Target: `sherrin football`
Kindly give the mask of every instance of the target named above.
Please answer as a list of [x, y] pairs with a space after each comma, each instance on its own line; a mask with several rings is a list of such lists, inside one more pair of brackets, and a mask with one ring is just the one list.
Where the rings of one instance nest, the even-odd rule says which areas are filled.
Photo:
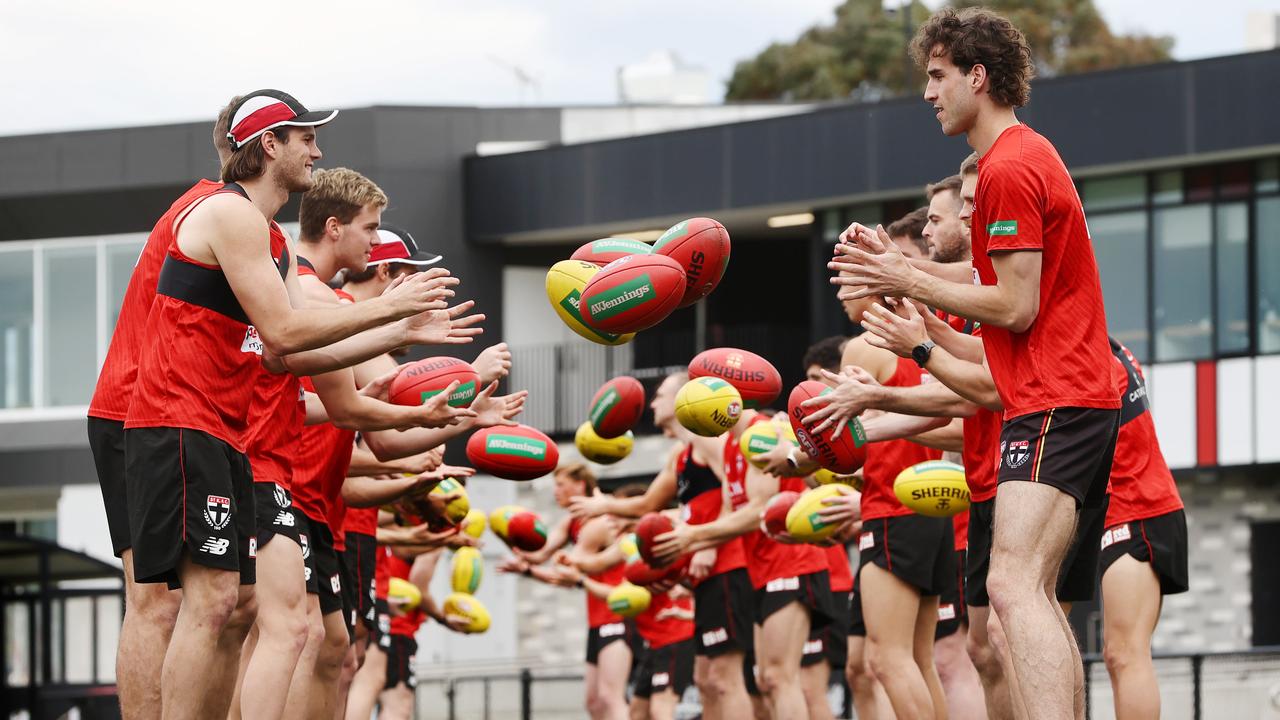
[[738, 390], [742, 397], [745, 407], [752, 409], [767, 406], [777, 398], [782, 388], [781, 376], [770, 362], [757, 354], [737, 348], [713, 348], [696, 355], [689, 365], [690, 378], [712, 376], [726, 380]]
[[581, 313], [581, 295], [587, 283], [601, 270], [600, 266], [587, 261], [575, 260], [566, 260], [557, 263], [550, 268], [546, 277], [546, 292], [553, 309], [564, 323], [577, 334], [595, 343], [611, 346], [621, 345], [631, 341], [634, 337], [634, 333], [626, 333], [618, 334], [597, 330], [586, 324]]
[[635, 533], [639, 554], [644, 561], [655, 567], [661, 567], [656, 563], [656, 559], [652, 552], [655, 537], [674, 530], [674, 525], [671, 519], [662, 513], [651, 512], [642, 517], [635, 528]]
[[773, 422], [757, 422], [746, 429], [739, 440], [739, 447], [743, 455], [751, 464], [760, 469], [764, 469], [766, 462], [758, 456], [774, 450], [778, 444], [780, 431], [793, 444], [799, 444], [790, 425], [781, 426]]
[[778, 535], [787, 529], [787, 516], [791, 508], [800, 497], [800, 493], [793, 491], [785, 491], [779, 493], [769, 500], [765, 507], [763, 514], [763, 520], [765, 527], [771, 535]]
[[624, 557], [626, 562], [630, 562], [639, 558], [639, 552], [635, 532], [625, 534], [620, 537], [617, 544]]
[[617, 437], [607, 439], [599, 436], [592, 428], [592, 424], [588, 421], [581, 424], [575, 434], [575, 445], [579, 452], [589, 461], [601, 464], [611, 464], [622, 460], [631, 453], [634, 442], [633, 435], [630, 430]]
[[610, 237], [592, 241], [578, 248], [571, 256], [572, 260], [584, 261], [603, 266], [621, 257], [636, 254], [647, 255], [653, 252], [652, 247], [647, 243], [629, 238], [621, 237]]
[[862, 491], [863, 477], [857, 474], [838, 474], [824, 468], [820, 468], [811, 475], [814, 481], [821, 485], [837, 483], [847, 485], [858, 491]]
[[894, 492], [902, 504], [919, 514], [934, 517], [950, 517], [969, 509], [970, 494], [963, 467], [955, 463], [938, 460], [922, 462], [901, 471], [894, 482]]
[[421, 602], [421, 591], [416, 585], [406, 579], [397, 577], [391, 577], [388, 583], [387, 598], [390, 605], [394, 608], [399, 608], [402, 612], [407, 614], [417, 608]]
[[471, 508], [462, 522], [461, 527], [462, 531], [471, 536], [478, 539], [482, 536], [487, 524], [485, 512], [476, 508]]
[[516, 505], [505, 505], [497, 508], [491, 512], [488, 519], [489, 527], [503, 540], [507, 540], [508, 530], [508, 523], [511, 517], [519, 513], [528, 511], [527, 508]]
[[651, 602], [651, 593], [643, 587], [625, 582], [613, 588], [608, 595], [606, 601], [610, 610], [621, 617], [632, 618], [648, 609]]
[[634, 333], [654, 326], [666, 319], [676, 308], [682, 296], [686, 273], [676, 261], [661, 255], [628, 255], [613, 261], [599, 270], [587, 283], [581, 294], [581, 314], [586, 326], [605, 333]]
[[471, 435], [466, 446], [466, 453], [470, 464], [480, 471], [508, 480], [531, 480], [553, 472], [559, 461], [558, 448], [549, 437], [537, 429], [525, 425], [485, 427]]
[[730, 258], [730, 238], [722, 224], [713, 219], [699, 217], [682, 221], [668, 229], [653, 245], [652, 252], [672, 258], [682, 266], [686, 275], [685, 288], [679, 307], [687, 307], [711, 293], [722, 279]]
[[821, 466], [838, 474], [851, 474], [861, 468], [866, 459], [865, 438], [861, 423], [857, 418], [851, 419], [836, 438], [832, 438], [831, 429], [826, 429], [820, 433], [813, 433], [801, 423], [802, 418], [819, 409], [814, 407], [801, 407], [801, 403], [811, 398], [827, 394], [831, 389], [818, 381], [806, 380], [797, 385], [791, 392], [788, 403], [788, 413], [792, 428], [803, 451]]
[[459, 494], [445, 506], [445, 516], [450, 526], [456, 526], [463, 522], [470, 512], [470, 506], [469, 497], [464, 487], [456, 480], [452, 478], [446, 478], [438, 483], [435, 487], [431, 489], [430, 494], [441, 496]]
[[401, 367], [389, 386], [389, 398], [393, 404], [408, 406], [420, 405], [447, 388], [455, 379], [460, 383], [451, 394], [447, 402], [451, 407], [465, 407], [470, 405], [479, 389], [480, 378], [473, 366], [464, 361], [449, 357], [433, 357], [405, 364]]
[[817, 542], [827, 539], [839, 529], [840, 525], [824, 523], [817, 513], [825, 507], [824, 500], [839, 495], [847, 495], [855, 492], [848, 486], [841, 484], [828, 484], [809, 490], [800, 495], [786, 516], [786, 529], [793, 538], [805, 542]]
[[602, 438], [612, 438], [620, 436], [633, 428], [645, 410], [645, 393], [640, 381], [628, 376], [619, 376], [608, 381], [601, 386], [592, 398], [588, 412], [589, 421], [596, 434]]
[[473, 594], [478, 588], [483, 575], [483, 559], [479, 550], [473, 547], [464, 546], [457, 549], [452, 558], [451, 584], [454, 592]]
[[484, 633], [490, 626], [491, 619], [489, 613], [482, 603], [472, 595], [464, 593], [455, 592], [446, 597], [442, 610], [447, 617], [459, 617], [467, 621], [464, 631], [468, 633]]
[[741, 395], [730, 383], [715, 377], [701, 377], [689, 381], [678, 392], [675, 399], [675, 415], [680, 424], [695, 434], [706, 437], [717, 437], [732, 428], [740, 419], [743, 409]]
[[547, 538], [547, 530], [541, 518], [536, 513], [529, 511], [514, 514], [508, 521], [505, 540], [512, 546], [527, 552], [531, 552], [539, 550], [545, 546]]
[[669, 580], [677, 580], [683, 575], [691, 560], [691, 554], [684, 554], [668, 566], [656, 567], [645, 561], [642, 557], [638, 556], [633, 560], [628, 562], [625, 567], [625, 577], [627, 581], [637, 585], [648, 586]]

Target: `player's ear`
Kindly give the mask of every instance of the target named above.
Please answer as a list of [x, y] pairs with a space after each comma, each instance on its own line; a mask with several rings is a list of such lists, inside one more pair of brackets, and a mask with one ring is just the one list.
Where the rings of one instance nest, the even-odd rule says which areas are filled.
[[982, 91], [987, 81], [987, 71], [984, 65], [980, 64], [975, 64], [971, 69], [967, 76], [971, 90], [975, 92]]
[[341, 224], [338, 218], [331, 216], [326, 219], [324, 227], [326, 236], [336, 238]]

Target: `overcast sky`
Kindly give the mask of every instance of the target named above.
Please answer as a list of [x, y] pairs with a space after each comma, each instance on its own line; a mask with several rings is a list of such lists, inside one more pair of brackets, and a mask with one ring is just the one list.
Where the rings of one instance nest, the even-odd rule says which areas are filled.
[[[211, 118], [230, 95], [264, 86], [288, 90], [310, 107], [353, 107], [371, 104], [607, 104], [616, 101], [616, 69], [661, 49], [674, 49], [686, 62], [708, 68], [716, 80], [716, 99], [737, 60], [749, 57], [774, 40], [791, 40], [813, 23], [829, 21], [838, 0], [605, 0], [313, 0], [303, 3], [234, 4], [172, 0], [7, 0], [0, 7], [0, 66], [5, 68], [0, 134], [148, 124]], [[1175, 35], [1175, 56], [1187, 59], [1242, 52], [1248, 10], [1280, 11], [1280, 0], [1096, 0], [1115, 30]], [[515, 65], [538, 79], [538, 95], [522, 88], [507, 65]]]

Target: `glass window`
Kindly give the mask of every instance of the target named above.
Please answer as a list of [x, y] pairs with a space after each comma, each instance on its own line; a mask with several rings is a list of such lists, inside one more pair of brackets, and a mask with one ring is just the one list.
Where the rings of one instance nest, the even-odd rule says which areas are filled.
[[882, 223], [884, 220], [880, 203], [864, 203], [844, 208], [845, 212], [845, 220], [844, 224], [846, 227], [851, 223], [856, 221], [872, 227], [876, 224]]
[[1257, 165], [1256, 184], [1255, 185], [1257, 192], [1271, 192], [1280, 191], [1280, 159], [1274, 158], [1267, 158], [1259, 161]]
[[1216, 182], [1216, 168], [1212, 166], [1200, 166], [1202, 167], [1188, 168], [1185, 172], [1184, 182], [1185, 202], [1199, 202], [1213, 199]]
[[1102, 281], [1109, 332], [1144, 361], [1150, 357], [1150, 342], [1148, 322], [1147, 265], [1147, 217], [1145, 210], [1089, 216], [1089, 227]]
[[30, 407], [32, 403], [32, 336], [34, 313], [33, 254], [30, 250], [0, 250], [0, 408]]
[[1160, 209], [1153, 214], [1155, 250], [1154, 257], [1156, 360], [1162, 362], [1210, 357], [1212, 353], [1211, 294], [1212, 278], [1210, 274], [1212, 226], [1211, 209], [1208, 204]]
[[1238, 162], [1223, 165], [1219, 167], [1218, 190], [1219, 196], [1224, 198], [1247, 197], [1250, 193], [1252, 182], [1252, 164], [1247, 162]]
[[1144, 206], [1146, 197], [1146, 179], [1144, 175], [1139, 174], [1084, 180], [1082, 196], [1086, 212], [1090, 213], [1111, 209]]
[[136, 242], [114, 243], [106, 245], [107, 279], [107, 320], [108, 336], [116, 324], [126, 289], [139, 256], [145, 244], [145, 240]]
[[1152, 202], [1157, 205], [1178, 204], [1183, 203], [1183, 190], [1182, 186], [1183, 176], [1181, 171], [1177, 170], [1158, 172], [1154, 177], [1154, 185], [1152, 195]]
[[1263, 353], [1280, 353], [1280, 197], [1258, 199], [1257, 205], [1257, 264], [1255, 269], [1258, 295], [1257, 300], [1258, 335], [1259, 351]]
[[47, 247], [44, 251], [44, 368], [45, 403], [50, 406], [80, 405], [89, 403], [97, 376], [97, 313], [91, 310], [97, 306], [96, 279], [96, 245], [65, 247]]
[[832, 243], [836, 243], [840, 235], [847, 226], [841, 222], [840, 210], [836, 209], [829, 209], [821, 213], [823, 228], [823, 236], [826, 241]]
[[1244, 202], [1218, 205], [1216, 212], [1216, 283], [1217, 303], [1216, 312], [1217, 346], [1218, 352], [1227, 354], [1247, 352], [1249, 347], [1248, 304], [1248, 205]]

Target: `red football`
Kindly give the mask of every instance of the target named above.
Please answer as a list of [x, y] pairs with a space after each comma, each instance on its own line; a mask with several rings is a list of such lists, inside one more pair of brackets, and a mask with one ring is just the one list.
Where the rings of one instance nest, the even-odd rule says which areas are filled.
[[767, 406], [777, 398], [782, 388], [782, 381], [779, 373], [769, 361], [754, 353], [736, 348], [713, 348], [698, 354], [689, 364], [688, 371], [691, 379], [706, 376], [718, 377], [728, 382], [738, 390], [747, 409]]
[[675, 310], [682, 296], [685, 283], [685, 272], [675, 260], [661, 255], [628, 255], [613, 261], [600, 270], [586, 285], [581, 296], [580, 307], [584, 322], [596, 330], [614, 333], [627, 333], [640, 331], [658, 324]]
[[523, 551], [531, 552], [539, 550], [546, 545], [547, 531], [541, 518], [535, 513], [526, 511], [515, 514], [508, 520], [506, 541], [511, 545]]
[[416, 406], [442, 391], [456, 379], [459, 383], [448, 400], [449, 405], [455, 407], [468, 407], [479, 390], [480, 377], [470, 363], [452, 357], [433, 357], [402, 365], [389, 387], [389, 397], [391, 402], [398, 405]]
[[677, 578], [682, 575], [689, 564], [691, 556], [686, 554], [680, 557], [676, 562], [664, 567], [655, 567], [651, 565], [642, 558], [637, 558], [627, 563], [625, 569], [625, 579], [635, 585], [648, 586], [665, 580]]
[[799, 405], [806, 400], [830, 393], [830, 388], [817, 381], [806, 380], [797, 385], [790, 394], [788, 404], [788, 414], [793, 430], [802, 449], [809, 457], [825, 468], [839, 474], [850, 474], [861, 468], [866, 458], [865, 439], [860, 422], [854, 417], [834, 440], [829, 429], [819, 434], [811, 432], [801, 423], [801, 419], [819, 409], [815, 407], [804, 408]]
[[629, 238], [621, 237], [610, 237], [592, 241], [582, 246], [575, 251], [570, 259], [588, 262], [601, 266], [605, 265], [621, 257], [636, 254], [646, 255], [652, 253], [652, 247], [647, 243]]
[[666, 515], [659, 513], [648, 513], [641, 518], [635, 529], [638, 550], [643, 560], [655, 567], [666, 567], [659, 564], [652, 552], [655, 537], [674, 530], [674, 524]]
[[502, 478], [512, 480], [529, 480], [543, 476], [553, 471], [559, 462], [558, 448], [549, 437], [537, 429], [524, 425], [487, 427], [474, 433], [467, 442], [466, 453], [469, 461], [477, 470]]
[[730, 238], [723, 225], [716, 220], [699, 217], [680, 222], [668, 229], [653, 245], [652, 252], [672, 258], [679, 263], [686, 273], [685, 289], [679, 307], [689, 306], [711, 293], [719, 283], [727, 267], [730, 256]]
[[589, 419], [596, 434], [603, 438], [617, 438], [632, 429], [643, 413], [645, 406], [645, 393], [640, 381], [628, 376], [619, 376], [605, 383], [592, 398], [589, 410]]
[[786, 530], [786, 518], [789, 511], [801, 494], [794, 491], [784, 491], [776, 495], [767, 503], [763, 515], [764, 524], [769, 533], [774, 535], [783, 534]]

